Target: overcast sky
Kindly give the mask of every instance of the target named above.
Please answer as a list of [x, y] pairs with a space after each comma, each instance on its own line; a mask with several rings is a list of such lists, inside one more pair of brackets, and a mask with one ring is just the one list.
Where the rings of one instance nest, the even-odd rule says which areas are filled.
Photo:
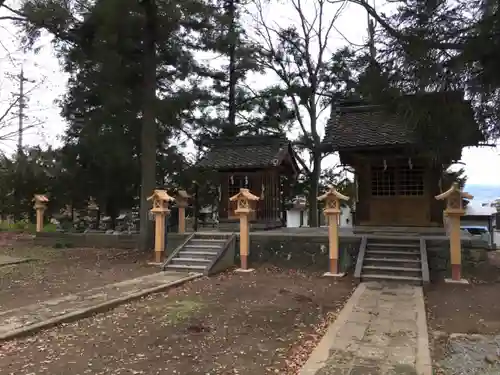
[[[36, 54], [31, 52], [24, 54], [18, 47], [18, 33], [14, 27], [5, 21], [0, 21], [0, 117], [12, 99], [12, 95], [19, 90], [18, 83], [7, 75], [18, 75], [23, 65], [26, 78], [32, 82], [26, 82], [26, 91], [30, 89], [26, 125], [42, 123], [43, 126], [27, 130], [23, 140], [26, 145], [58, 145], [58, 138], [64, 130], [65, 124], [59, 114], [60, 110], [56, 102], [64, 93], [67, 77], [60, 71], [59, 64], [52, 51], [49, 37], [44, 37], [39, 43], [40, 51]], [[483, 147], [464, 150], [462, 160], [465, 164], [469, 184], [496, 185], [500, 186], [500, 152], [499, 148]], [[353, 43], [361, 44], [366, 36], [366, 15], [361, 7], [349, 4], [335, 24], [336, 29], [329, 41], [329, 49], [332, 50], [346, 43], [346, 39]], [[298, 19], [292, 10], [283, 1], [281, 5], [276, 5], [267, 10], [268, 20], [272, 19], [280, 24], [295, 23]], [[252, 76], [252, 83], [257, 87], [263, 87], [276, 77], [269, 75], [264, 77], [260, 76]], [[11, 141], [0, 143], [0, 149], [8, 153], [15, 150], [17, 137]], [[12, 129], [17, 129], [17, 119], [13, 118], [10, 123]], [[7, 4], [15, 6], [16, 0], [8, 0]], [[382, 9], [382, 1], [377, 0], [377, 8]], [[5, 10], [0, 10], [0, 17], [6, 14]], [[302, 0], [306, 4], [314, 0]], [[335, 162], [331, 158], [325, 164]], [[326, 117], [320, 121], [324, 124]]]

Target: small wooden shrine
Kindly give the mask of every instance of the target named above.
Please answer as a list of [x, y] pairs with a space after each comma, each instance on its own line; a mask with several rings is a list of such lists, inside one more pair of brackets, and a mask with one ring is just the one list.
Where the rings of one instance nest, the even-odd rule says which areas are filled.
[[289, 197], [289, 186], [297, 177], [299, 170], [291, 144], [285, 137], [270, 135], [258, 135], [254, 136], [243, 136], [235, 138], [222, 138], [205, 142], [209, 150], [203, 159], [199, 162], [198, 167], [215, 171], [215, 183], [218, 188], [219, 222], [238, 222], [239, 218], [236, 212], [237, 206], [237, 201], [230, 201], [230, 197], [239, 193], [242, 188], [248, 189], [260, 198], [256, 203], [255, 211], [250, 214], [250, 222], [260, 224], [259, 226], [268, 228], [283, 226], [285, 222], [285, 202]]
[[[459, 92], [442, 92], [401, 97], [401, 102], [408, 103], [418, 102], [425, 111], [425, 126], [415, 124], [408, 116], [408, 105], [405, 113], [390, 106], [374, 105], [359, 100], [336, 103], [332, 108], [331, 118], [328, 122], [323, 143], [325, 152], [339, 152], [341, 163], [354, 169], [356, 188], [354, 226], [387, 226], [422, 227], [443, 226], [443, 202], [433, 198], [442, 192], [441, 181], [444, 171], [454, 162], [460, 160], [462, 147], [478, 145], [483, 139], [470, 105]], [[440, 149], [439, 153], [434, 152], [436, 148]]]

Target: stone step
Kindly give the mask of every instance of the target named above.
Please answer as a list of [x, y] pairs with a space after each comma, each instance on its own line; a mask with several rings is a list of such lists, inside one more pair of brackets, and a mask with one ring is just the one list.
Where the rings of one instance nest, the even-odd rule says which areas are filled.
[[199, 243], [218, 244], [222, 245], [228, 240], [224, 239], [204, 238], [203, 238], [195, 238], [191, 239], [190, 243], [199, 244]]
[[406, 267], [384, 266], [378, 266], [364, 265], [362, 269], [362, 275], [371, 275], [388, 274], [392, 276], [402, 276], [421, 277], [421, 269], [414, 267]]
[[192, 243], [190, 242], [184, 246], [184, 249], [190, 249], [188, 250], [197, 249], [203, 250], [206, 249], [208, 250], [213, 249], [221, 249], [223, 246], [223, 244], [219, 244], [207, 243], [206, 242], [202, 243]]
[[208, 267], [204, 265], [191, 265], [173, 264], [169, 263], [165, 268], [165, 270], [182, 271], [186, 271], [191, 272], [189, 271], [198, 272], [203, 271]]
[[419, 259], [412, 259], [396, 258], [374, 257], [368, 257], [363, 260], [363, 266], [389, 266], [409, 268], [420, 268], [421, 262]]
[[217, 256], [218, 252], [214, 251], [196, 251], [198, 250], [190, 251], [186, 250], [182, 250], [178, 253], [178, 257], [185, 258], [209, 259], [212, 259]]
[[368, 242], [371, 243], [377, 242], [394, 243], [411, 243], [420, 244], [420, 235], [416, 234], [408, 235], [401, 235], [393, 233], [378, 233], [376, 234], [372, 234], [367, 236]]
[[397, 258], [379, 257], [367, 257], [363, 259], [366, 261], [376, 261], [385, 262], [404, 263], [420, 263], [420, 259]]
[[408, 276], [401, 276], [385, 274], [375, 274], [365, 275], [361, 274], [361, 280], [364, 281], [394, 281], [407, 283], [415, 285], [422, 285], [422, 278], [420, 277]]
[[412, 272], [421, 272], [421, 269], [419, 268], [399, 267], [383, 266], [363, 266], [363, 270], [369, 270], [388, 271], [393, 271]]
[[366, 245], [369, 247], [373, 247], [392, 248], [404, 248], [419, 249], [420, 247], [420, 243], [386, 243], [370, 242]]
[[407, 251], [387, 250], [373, 250], [369, 248], [366, 251], [367, 254], [384, 255], [390, 255], [395, 257], [402, 256], [421, 256], [420, 251], [413, 251], [409, 250]]
[[193, 265], [198, 266], [196, 265], [208, 266], [212, 261], [208, 259], [198, 258], [190, 258], [178, 257], [174, 257], [173, 259], [172, 257], [170, 264], [177, 265], [184, 265], [189, 266]]

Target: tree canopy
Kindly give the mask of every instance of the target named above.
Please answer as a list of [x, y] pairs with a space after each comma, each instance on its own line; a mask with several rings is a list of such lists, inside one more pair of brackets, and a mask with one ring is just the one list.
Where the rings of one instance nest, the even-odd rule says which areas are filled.
[[375, 42], [378, 49], [375, 58], [379, 76], [378, 85], [371, 85], [372, 90], [397, 88], [398, 92], [409, 93], [424, 91], [458, 90], [466, 93], [466, 98], [472, 101], [477, 119], [487, 137], [496, 138], [500, 135], [499, 108], [500, 75], [496, 67], [500, 61], [498, 45], [498, 36], [500, 28], [499, 8], [497, 0], [438, 0], [434, 1], [414, 0], [404, 0], [391, 1], [394, 11], [387, 15], [379, 12], [368, 0], [348, 0], [363, 7], [377, 23]]
[[[17, 189], [27, 196], [41, 189], [59, 197], [53, 206], [84, 205], [89, 196], [96, 197], [100, 206], [112, 216], [122, 209], [137, 207], [141, 199], [141, 187], [162, 186], [193, 189], [193, 181], [199, 179], [193, 166], [206, 150], [202, 141], [207, 138], [248, 134], [294, 134], [294, 146], [297, 150], [311, 209], [311, 224], [315, 225], [316, 198], [322, 185], [344, 180], [335, 168], [322, 173], [321, 164], [326, 155], [321, 146], [321, 132], [331, 105], [338, 100], [355, 96], [377, 101], [388, 101], [403, 94], [452, 90], [464, 92], [473, 105], [475, 117], [488, 137], [495, 138], [500, 134], [499, 103], [500, 76], [496, 67], [500, 57], [497, 46], [498, 4], [492, 0], [410, 0], [392, 1], [397, 6], [387, 15], [379, 12], [368, 0], [347, 0], [363, 7], [370, 17], [367, 42], [359, 48], [349, 45], [331, 49], [329, 41], [338, 30], [335, 25], [344, 8], [344, 0], [293, 0], [285, 4], [298, 22], [281, 26], [264, 17], [264, 8], [275, 1], [262, 0], [188, 0], [180, 2], [163, 0], [141, 0], [126, 2], [120, 0], [22, 0], [19, 8], [8, 7], [5, 0], [0, 0], [0, 7], [9, 10], [0, 22], [15, 22], [22, 30], [22, 46], [32, 49], [43, 32], [51, 33], [55, 50], [63, 68], [70, 75], [67, 91], [60, 101], [61, 114], [68, 124], [61, 149], [25, 149], [25, 159], [4, 157], [2, 165], [8, 176], [18, 176], [5, 182], [4, 213], [13, 208], [9, 192]], [[249, 78], [259, 76], [274, 78], [257, 90]], [[19, 189], [19, 182], [37, 178], [26, 191]], [[195, 152], [186, 153], [186, 145]]]

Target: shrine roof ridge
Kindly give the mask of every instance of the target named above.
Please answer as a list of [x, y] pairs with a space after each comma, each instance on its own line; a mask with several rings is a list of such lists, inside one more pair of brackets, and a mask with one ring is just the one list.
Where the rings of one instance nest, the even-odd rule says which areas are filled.
[[261, 134], [257, 135], [251, 135], [233, 136], [235, 137], [227, 136], [223, 136], [215, 138], [206, 137], [200, 141], [203, 146], [214, 148], [225, 147], [238, 147], [273, 144], [285, 144], [290, 142], [285, 135], [279, 134]]
[[227, 137], [206, 141], [204, 144], [210, 149], [204, 157], [198, 162], [197, 167], [203, 168], [222, 169], [253, 168], [276, 167], [282, 163], [285, 159], [290, 160], [295, 170], [299, 169], [295, 159], [295, 155], [290, 142], [284, 135], [278, 134], [270, 135], [249, 135], [237, 137]]
[[[478, 125], [475, 121], [474, 114], [469, 101], [465, 100], [463, 93], [456, 91], [423, 93], [393, 97], [392, 102], [384, 105], [371, 103], [361, 99], [351, 99], [341, 100], [332, 105], [331, 114], [326, 126], [323, 147], [329, 151], [337, 151], [368, 147], [412, 146], [420, 144], [422, 136], [415, 121], [424, 121], [419, 118], [414, 119], [406, 106], [418, 105], [427, 110], [425, 120], [430, 125], [441, 129], [433, 133], [443, 142], [449, 142], [453, 139], [460, 147], [471, 146], [483, 140]], [[442, 122], [443, 113], [450, 118], [451, 123], [458, 117], [463, 128], [459, 135], [450, 133]]]

